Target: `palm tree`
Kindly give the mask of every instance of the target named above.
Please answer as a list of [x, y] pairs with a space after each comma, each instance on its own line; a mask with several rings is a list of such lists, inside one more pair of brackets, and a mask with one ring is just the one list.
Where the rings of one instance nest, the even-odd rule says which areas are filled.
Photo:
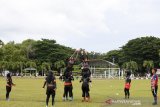
[[20, 62], [22, 61], [18, 62], [15, 62], [14, 65], [14, 69], [17, 70], [17, 73], [19, 70], [22, 75], [22, 71], [24, 66], [24, 62]]
[[51, 64], [46, 62], [43, 62], [41, 66], [42, 74], [43, 77], [45, 72], [46, 74], [47, 72], [47, 71], [51, 70]]
[[58, 61], [54, 63], [54, 67], [60, 72], [57, 73], [60, 73], [62, 68], [65, 66], [65, 62], [63, 60], [59, 60], [61, 61]]
[[143, 63], [143, 68], [144, 66], [149, 74], [150, 69], [154, 67], [154, 63], [151, 59], [150, 61], [145, 60]]
[[26, 67], [32, 67], [36, 68], [37, 67], [36, 63], [32, 61], [28, 61], [26, 64]]
[[131, 70], [131, 72], [136, 72], [134, 71], [138, 70], [138, 64], [134, 61], [128, 61], [130, 62], [126, 62], [121, 66], [126, 69]]

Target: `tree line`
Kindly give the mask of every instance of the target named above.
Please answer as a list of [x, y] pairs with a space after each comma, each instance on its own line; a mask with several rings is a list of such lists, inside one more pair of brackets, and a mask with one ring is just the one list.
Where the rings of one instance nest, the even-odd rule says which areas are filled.
[[[9, 42], [6, 44], [2, 43], [4, 42], [0, 40], [0, 72], [7, 70], [11, 71], [13, 73], [23, 73], [25, 68], [36, 68], [39, 73], [39, 74], [43, 75], [47, 73], [50, 70], [54, 70], [59, 72], [57, 73], [60, 73], [60, 69], [65, 67], [67, 62], [66, 61], [74, 52], [77, 49], [75, 49], [58, 44], [55, 40], [43, 39], [37, 41], [30, 39], [26, 39], [28, 40], [25, 40], [21, 43], [16, 43], [13, 41]], [[89, 54], [89, 58], [95, 57], [93, 58], [97, 58], [101, 55], [98, 53], [97, 53], [90, 52]]]
[[147, 36], [149, 37], [142, 37], [130, 40], [130, 41], [123, 46], [118, 50], [113, 50], [106, 53], [102, 55], [103, 59], [107, 60], [112, 62], [113, 60], [121, 69], [125, 69], [133, 71], [133, 73], [139, 73], [143, 75], [144, 74], [150, 72], [150, 69], [154, 67], [155, 68], [160, 68], [160, 38], [155, 37], [151, 36]]
[[6, 44], [3, 43], [0, 49], [0, 70], [1, 72], [7, 70], [14, 72], [17, 72], [22, 73], [24, 69], [24, 68], [31, 67], [35, 68], [39, 71], [44, 72], [46, 72], [52, 69], [56, 69], [57, 70], [60, 66], [64, 66], [64, 61], [73, 53], [74, 49], [57, 44], [55, 40], [44, 39], [36, 41], [31, 39], [27, 39], [29, 40], [26, 40], [21, 43], [14, 43], [14, 41], [12, 41]]
[[[16, 43], [13, 41], [9, 42], [5, 45], [0, 39], [0, 70], [1, 72], [7, 70], [14, 72], [22, 73], [23, 72], [25, 68], [29, 67], [36, 68], [38, 72], [42, 75], [50, 70], [54, 70], [60, 72], [60, 69], [65, 67], [66, 65], [66, 59], [67, 59], [74, 53], [75, 49], [58, 44], [55, 40], [44, 39], [38, 40], [37, 41], [30, 39], [26, 39], [28, 40], [25, 40], [21, 43]], [[125, 69], [130, 70], [134, 73], [139, 73], [143, 74], [149, 72], [151, 68], [156, 67], [154, 68], [159, 68], [160, 66], [160, 38], [150, 36], [148, 37], [142, 37], [130, 40], [130, 41], [123, 46], [118, 50], [112, 50], [106, 53], [102, 53], [92, 52], [88, 53], [89, 60], [90, 59], [103, 59], [112, 62], [116, 63], [121, 69]]]

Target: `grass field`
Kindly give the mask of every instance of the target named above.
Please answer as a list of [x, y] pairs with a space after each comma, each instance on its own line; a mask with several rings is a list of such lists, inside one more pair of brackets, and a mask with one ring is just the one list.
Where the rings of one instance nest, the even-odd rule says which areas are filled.
[[[150, 89], [150, 80], [132, 80], [131, 93], [131, 97], [127, 102], [135, 100], [136, 101], [140, 101], [141, 105], [134, 105], [130, 103], [125, 104], [121, 102], [110, 104], [105, 103], [106, 100], [111, 99], [115, 101], [124, 101], [124, 94], [123, 90], [124, 84], [124, 80], [93, 80], [91, 89], [90, 87], [91, 102], [87, 103], [85, 102], [81, 102], [82, 98], [81, 97], [81, 85], [78, 80], [74, 80], [73, 85], [74, 101], [70, 102], [64, 102], [62, 101], [63, 87], [63, 82], [62, 82], [57, 79], [57, 88], [55, 100], [55, 107], [137, 107], [135, 106], [144, 107], [152, 107], [152, 102], [153, 100], [152, 95]], [[45, 97], [46, 99], [45, 91], [42, 87], [44, 80], [42, 77], [41, 79], [35, 78], [19, 78], [13, 77], [13, 81], [16, 85], [16, 87], [13, 87], [12, 90], [10, 97], [10, 101], [9, 102], [5, 101], [5, 85], [6, 83], [5, 78], [0, 77], [0, 107], [45, 107]], [[160, 102], [158, 98], [159, 103], [158, 107], [160, 106]], [[158, 94], [160, 95], [160, 91]], [[49, 104], [51, 105], [51, 101]]]

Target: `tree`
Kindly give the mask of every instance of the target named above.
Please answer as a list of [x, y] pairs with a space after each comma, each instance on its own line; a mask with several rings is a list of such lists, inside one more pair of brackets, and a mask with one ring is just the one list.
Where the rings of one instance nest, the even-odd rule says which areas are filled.
[[37, 67], [35, 62], [33, 61], [29, 61], [26, 63], [26, 67], [36, 68]]
[[113, 62], [119, 65], [120, 68], [124, 62], [126, 62], [123, 51], [121, 50], [113, 50], [111, 51], [110, 51], [105, 54], [103, 54], [103, 59], [108, 61]]
[[0, 40], [0, 47], [1, 49], [4, 44], [2, 40]]
[[[32, 67], [36, 68], [37, 67], [40, 71], [41, 69], [41, 64], [44, 62], [49, 62], [50, 64], [54, 64], [54, 62], [61, 60], [65, 60], [69, 57], [70, 57], [74, 50], [68, 47], [66, 47], [62, 45], [57, 44], [55, 40], [44, 39], [37, 41], [35, 41], [31, 39], [26, 39], [28, 40], [25, 40], [21, 43], [14, 43], [14, 41], [9, 42], [6, 44], [4, 45], [3, 43], [3, 47], [0, 48], [0, 61], [4, 61], [7, 63], [4, 67], [4, 63], [2, 67], [1, 65], [1, 70], [8, 69], [11, 71], [18, 71], [22, 72], [22, 70], [24, 67], [24, 62], [26, 67]], [[50, 67], [52, 66], [53, 68], [53, 65], [50, 65]]]
[[30, 60], [34, 59], [35, 58], [34, 47], [33, 47], [36, 42], [37, 41], [30, 39], [26, 39], [28, 40], [24, 40], [21, 45], [21, 50], [22, 54], [24, 54], [27, 59]]
[[152, 60], [148, 61], [147, 60], [143, 62], [143, 68], [144, 66], [149, 74], [150, 70], [150, 69], [154, 67], [154, 62]]
[[150, 36], [151, 37], [143, 37], [134, 39], [129, 41], [126, 45], [122, 47], [122, 51], [124, 52], [125, 59], [128, 61], [133, 60], [137, 62], [139, 66], [139, 71], [141, 72], [145, 71], [143, 69], [143, 61], [148, 60], [152, 60], [154, 63], [155, 67], [158, 67], [159, 60], [159, 56], [160, 42], [160, 38], [158, 38]]
[[71, 53], [73, 53], [73, 50], [70, 48], [57, 44], [56, 45], [56, 41], [54, 40], [43, 39], [38, 41], [34, 44], [34, 46], [35, 52], [34, 50], [35, 55], [35, 59], [36, 59], [42, 63], [43, 62], [52, 62], [50, 63], [54, 64], [54, 62], [61, 60], [66, 60], [70, 55], [71, 57]]
[[0, 61], [0, 68], [3, 72], [4, 71], [7, 69], [7, 61]]
[[14, 62], [14, 68], [17, 72], [21, 73], [22, 76], [22, 71], [23, 71], [25, 63], [24, 62], [20, 62], [16, 61], [18, 62]]
[[7, 64], [6, 68], [7, 66], [7, 70], [11, 71], [15, 73], [14, 70], [14, 62], [10, 61], [8, 61]]
[[103, 56], [102, 54], [97, 52], [91, 51], [92, 52], [88, 52], [88, 56], [90, 60], [95, 59], [103, 59], [102, 55]]
[[46, 74], [47, 72], [47, 71], [51, 70], [51, 64], [46, 62], [43, 62], [41, 66], [42, 74], [43, 77], [45, 72]]
[[4, 60], [4, 49], [2, 48], [0, 48], [0, 61]]
[[58, 61], [54, 63], [54, 66], [58, 71], [59, 74], [61, 72], [61, 68], [64, 68], [65, 66], [65, 62], [63, 60], [59, 60], [61, 61]]
[[13, 61], [13, 56], [15, 49], [16, 51], [15, 43], [14, 42], [10, 42], [6, 44], [6, 46], [5, 44], [3, 48], [4, 52], [3, 50], [4, 54], [3, 60], [8, 61]]
[[126, 62], [123, 64], [123, 68], [124, 68], [131, 71], [133, 73], [135, 73], [136, 70], [138, 70], [138, 64], [134, 61], [128, 61], [130, 62]]

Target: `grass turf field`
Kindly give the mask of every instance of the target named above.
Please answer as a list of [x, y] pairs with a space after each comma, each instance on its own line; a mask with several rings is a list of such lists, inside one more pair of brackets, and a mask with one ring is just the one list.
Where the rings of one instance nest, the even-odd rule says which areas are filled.
[[[63, 89], [63, 82], [62, 82], [57, 79], [57, 88], [55, 100], [55, 107], [138, 107], [136, 106], [143, 107], [152, 107], [152, 103], [153, 99], [150, 89], [150, 80], [132, 80], [132, 84], [130, 92], [131, 96], [129, 100], [125, 100], [124, 98], [124, 94], [123, 90], [124, 86], [124, 80], [92, 80], [92, 87], [90, 88], [91, 102], [87, 103], [85, 102], [81, 102], [82, 98], [81, 97], [81, 82], [80, 84], [78, 80], [73, 81], [73, 87], [74, 101], [70, 102], [66, 102], [62, 101]], [[0, 107], [45, 107], [45, 100], [46, 96], [45, 94], [46, 90], [42, 88], [44, 82], [44, 78], [19, 78], [13, 77], [13, 81], [16, 85], [16, 87], [13, 87], [10, 96], [10, 100], [9, 102], [5, 101], [5, 85], [6, 83], [5, 78], [0, 77]], [[141, 105], [137, 104], [134, 105], [130, 103], [124, 103], [124, 101], [130, 102], [133, 101], [138, 101], [142, 104]], [[118, 101], [111, 104], [106, 103], [107, 99], [108, 100], [111, 99], [114, 101]], [[158, 98], [159, 105], [156, 107], [160, 107], [160, 102]], [[51, 101], [50, 99], [49, 107], [51, 107]], [[160, 95], [159, 91], [158, 96]]]

